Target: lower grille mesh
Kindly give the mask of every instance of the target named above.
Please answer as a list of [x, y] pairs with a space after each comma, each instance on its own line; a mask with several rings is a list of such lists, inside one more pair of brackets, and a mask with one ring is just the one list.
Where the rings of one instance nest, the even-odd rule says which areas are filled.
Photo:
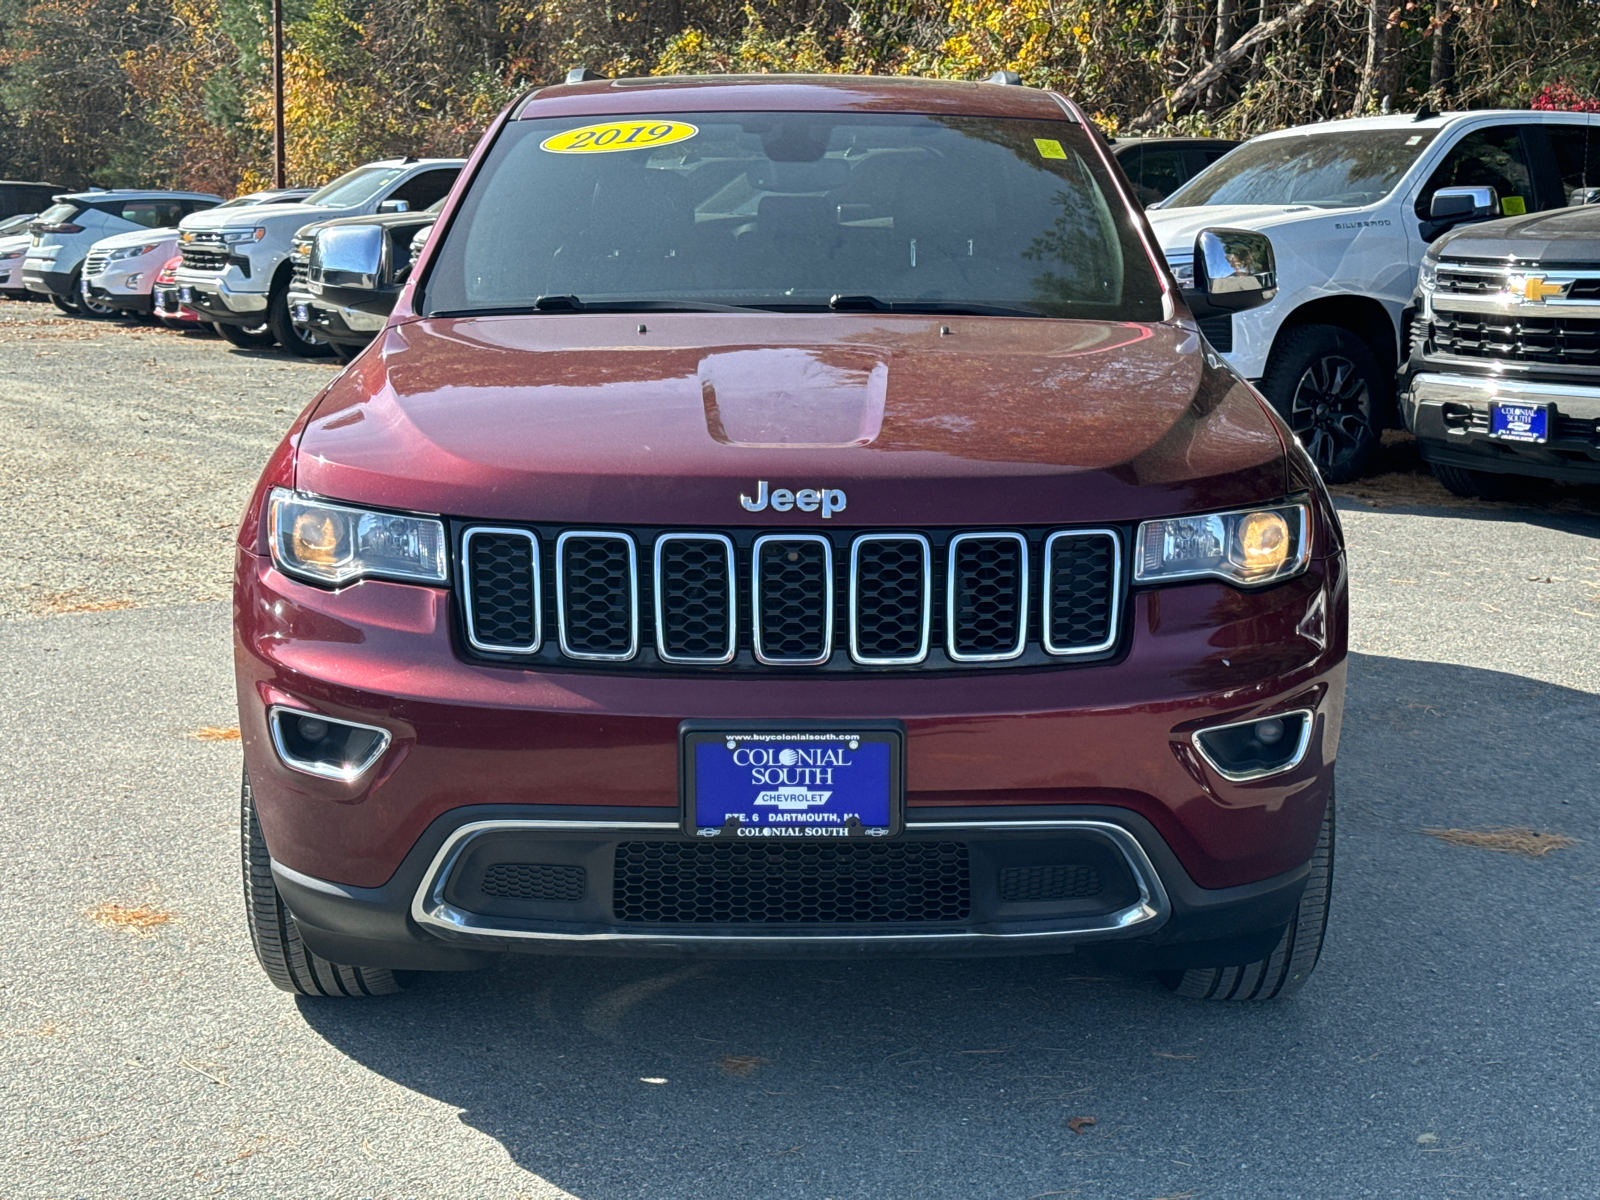
[[575, 902], [583, 899], [586, 883], [585, 868], [573, 865], [499, 863], [485, 871], [480, 889], [484, 895], [492, 897], [540, 901]]
[[656, 923], [879, 923], [960, 921], [970, 914], [969, 860], [966, 844], [950, 842], [912, 842], [888, 844], [801, 845], [629, 842], [616, 848], [613, 905], [617, 921]]
[[1045, 901], [1092, 897], [1102, 893], [1103, 884], [1099, 873], [1092, 867], [1080, 864], [1003, 867], [999, 873], [999, 885], [1002, 902]]

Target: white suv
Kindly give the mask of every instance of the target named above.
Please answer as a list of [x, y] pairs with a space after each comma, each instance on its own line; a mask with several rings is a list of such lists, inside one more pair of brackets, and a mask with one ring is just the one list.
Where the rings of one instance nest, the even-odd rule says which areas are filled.
[[423, 209], [447, 195], [466, 160], [409, 158], [374, 162], [348, 172], [299, 203], [243, 210], [219, 210], [182, 221], [180, 243], [183, 262], [176, 274], [180, 302], [215, 322], [220, 333], [236, 346], [261, 346], [277, 342], [292, 353], [308, 356], [326, 353], [327, 346], [294, 326], [287, 298], [293, 272], [289, 260], [295, 232], [309, 223], [340, 217]]
[[[1193, 286], [1193, 243], [1201, 228], [1227, 226], [1269, 233], [1276, 253], [1278, 297], [1246, 312], [1201, 315], [1200, 326], [1216, 350], [1265, 394], [1309, 451], [1330, 483], [1353, 479], [1367, 466], [1384, 427], [1398, 424], [1394, 381], [1421, 257], [1431, 242], [1465, 220], [1557, 208], [1588, 199], [1588, 189], [1600, 187], [1600, 115], [1562, 112], [1482, 111], [1465, 113], [1397, 115], [1329, 122], [1262, 135], [1227, 154], [1147, 214], [1179, 284]], [[1434, 217], [1433, 197], [1441, 188], [1494, 188], [1494, 212], [1462, 212]]]
[[30, 291], [50, 298], [62, 311], [77, 315], [85, 311], [81, 302], [80, 273], [85, 258], [93, 244], [115, 234], [175, 226], [186, 216], [221, 204], [221, 197], [204, 193], [122, 190], [101, 190], [62, 194], [30, 224], [31, 241], [22, 264], [23, 281]]

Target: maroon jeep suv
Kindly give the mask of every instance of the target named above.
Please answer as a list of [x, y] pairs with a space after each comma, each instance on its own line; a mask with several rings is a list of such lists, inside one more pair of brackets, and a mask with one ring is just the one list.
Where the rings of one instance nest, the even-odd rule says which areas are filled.
[[[1337, 517], [1310, 461], [1262, 400], [1203, 340], [1195, 316], [1263, 303], [1275, 293], [1272, 248], [1260, 234], [1222, 229], [1199, 234], [1195, 291], [1178, 292], [1122, 175], [1081, 111], [1061, 95], [996, 81], [734, 76], [584, 81], [534, 90], [482, 138], [379, 337], [305, 409], [269, 462], [238, 532], [235, 655], [245, 766], [242, 827], [248, 922], [261, 964], [280, 988], [323, 996], [394, 992], [404, 971], [477, 969], [504, 952], [783, 955], [1067, 953], [1154, 976], [1184, 996], [1265, 999], [1292, 991], [1310, 975], [1322, 944], [1332, 872], [1335, 765], [1346, 673], [1347, 576]], [[310, 281], [341, 305], [385, 287], [385, 245], [356, 231], [318, 240]]]

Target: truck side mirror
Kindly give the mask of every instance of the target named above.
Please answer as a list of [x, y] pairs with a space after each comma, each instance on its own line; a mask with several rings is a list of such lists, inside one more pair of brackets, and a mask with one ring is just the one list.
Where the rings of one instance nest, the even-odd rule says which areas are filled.
[[359, 310], [385, 313], [392, 310], [396, 291], [389, 283], [388, 239], [382, 226], [358, 224], [326, 227], [316, 232], [308, 264], [308, 290], [332, 304]]
[[1430, 203], [1429, 215], [1432, 220], [1457, 222], [1488, 219], [1499, 216], [1502, 210], [1496, 190], [1489, 186], [1477, 185], [1441, 188], [1433, 194]]
[[410, 211], [410, 203], [402, 199], [392, 199], [381, 201], [376, 210], [379, 215], [388, 214], [405, 213]]
[[1222, 228], [1203, 229], [1196, 237], [1194, 255], [1194, 288], [1185, 292], [1185, 300], [1197, 317], [1222, 312], [1241, 312], [1271, 301], [1277, 293], [1275, 257], [1269, 237], [1256, 231]]

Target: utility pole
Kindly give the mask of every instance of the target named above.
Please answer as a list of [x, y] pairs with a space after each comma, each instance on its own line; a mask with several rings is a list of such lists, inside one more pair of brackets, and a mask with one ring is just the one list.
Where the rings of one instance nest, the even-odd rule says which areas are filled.
[[274, 115], [274, 185], [279, 188], [286, 187], [286, 151], [284, 113], [284, 57], [282, 0], [272, 0], [271, 14], [272, 18]]

